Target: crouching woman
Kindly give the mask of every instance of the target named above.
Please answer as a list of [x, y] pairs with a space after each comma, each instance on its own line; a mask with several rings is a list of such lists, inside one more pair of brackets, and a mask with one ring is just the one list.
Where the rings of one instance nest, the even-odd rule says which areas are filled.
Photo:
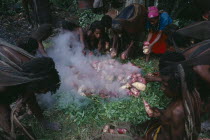
[[184, 70], [181, 65], [174, 65], [164, 69], [160, 72], [162, 79], [162, 89], [167, 97], [173, 98], [172, 100], [165, 110], [161, 110], [156, 108], [151, 108], [148, 104], [147, 108], [151, 111], [146, 111], [150, 118], [158, 118], [158, 123], [154, 124], [149, 129], [146, 134], [143, 138], [136, 138], [139, 140], [197, 140], [200, 132], [200, 101], [199, 94], [192, 83], [193, 79], [190, 79], [194, 76], [190, 75], [185, 75], [185, 73], [192, 73], [188, 70]]
[[29, 61], [22, 64], [21, 66], [21, 70], [15, 68], [0, 59], [0, 68], [1, 66], [0, 73], [1, 77], [0, 86], [0, 126], [5, 132], [15, 139], [12, 123], [14, 119], [12, 119], [14, 110], [10, 108], [11, 104], [18, 99], [23, 101], [19, 103], [24, 106], [26, 103], [33, 114], [42, 125], [45, 129], [60, 130], [60, 125], [56, 123], [51, 123], [44, 117], [35, 97], [35, 93], [44, 93], [49, 91], [54, 92], [58, 89], [60, 85], [60, 81], [58, 73], [56, 69], [55, 70], [55, 65], [52, 59], [45, 57], [40, 58], [35, 58]]

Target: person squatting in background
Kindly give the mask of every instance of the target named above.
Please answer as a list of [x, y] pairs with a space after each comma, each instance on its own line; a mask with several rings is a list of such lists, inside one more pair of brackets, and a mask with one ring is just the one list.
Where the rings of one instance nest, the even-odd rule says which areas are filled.
[[173, 21], [171, 17], [169, 16], [167, 12], [163, 12], [159, 13], [159, 11], [157, 7], [156, 6], [152, 6], [148, 8], [148, 19], [147, 28], [149, 32], [147, 39], [144, 43], [144, 48], [143, 46], [144, 52], [145, 55], [146, 53], [146, 61], [148, 61], [151, 52], [155, 54], [161, 54], [165, 53], [167, 49], [167, 45], [166, 41], [167, 37], [163, 32], [166, 26], [170, 25]]
[[29, 36], [27, 36], [21, 37], [17, 39], [16, 44], [19, 48], [21, 48], [29, 53], [34, 56], [35, 54], [36, 56], [37, 52], [39, 52], [41, 56], [46, 56], [44, 57], [48, 56], [46, 51], [45, 50], [43, 43], [43, 41], [47, 39], [51, 34], [52, 36], [53, 31], [52, 26], [51, 24], [44, 24], [42, 25], [34, 32]]
[[135, 140], [179, 140], [183, 139], [190, 140], [197, 140], [200, 132], [200, 109], [201, 103], [200, 99], [199, 94], [196, 89], [191, 71], [191, 70], [180, 64], [175, 64], [171, 66], [161, 69], [160, 73], [162, 80], [162, 86], [161, 88], [166, 96], [172, 99], [169, 105], [164, 110], [153, 107], [148, 106], [150, 111], [151, 112], [147, 112], [148, 116], [152, 118], [156, 118], [156, 122], [150, 123], [151, 125], [147, 131], [144, 137], [140, 138], [136, 138]]
[[82, 46], [80, 47], [85, 48], [85, 46], [84, 33], [82, 28], [76, 24], [68, 21], [64, 21], [60, 24], [62, 24], [61, 27], [63, 30], [63, 32], [66, 32], [70, 31], [71, 32], [78, 37], [79, 38], [77, 38], [79, 42], [80, 42]]
[[85, 46], [87, 50], [91, 52], [92, 55], [93, 51], [101, 53], [105, 53], [109, 48], [109, 38], [107, 34], [105, 32], [105, 28], [102, 24], [101, 21], [94, 21], [90, 26], [90, 28], [88, 32], [87, 30], [86, 39], [87, 45]]
[[33, 38], [37, 40], [38, 44], [38, 51], [41, 55], [46, 57], [48, 56], [43, 44], [43, 41], [49, 38], [53, 33], [53, 28], [51, 24], [42, 24], [33, 34], [32, 32], [31, 38]]

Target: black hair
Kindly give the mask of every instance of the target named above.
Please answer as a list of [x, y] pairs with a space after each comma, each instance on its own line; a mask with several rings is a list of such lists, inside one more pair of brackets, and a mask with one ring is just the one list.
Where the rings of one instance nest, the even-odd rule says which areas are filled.
[[96, 29], [100, 29], [103, 33], [104, 31], [104, 27], [101, 22], [102, 21], [95, 21], [90, 25], [90, 29], [93, 33]]
[[42, 41], [46, 39], [53, 33], [53, 29], [51, 24], [43, 24], [33, 33], [32, 33], [31, 37], [37, 40], [38, 41]]
[[160, 71], [166, 67], [174, 64], [178, 62], [184, 61], [185, 59], [184, 55], [182, 53], [174, 52], [167, 52], [161, 56], [159, 62], [159, 71]]
[[35, 58], [31, 60], [30, 61], [25, 63], [21, 66], [23, 70], [23, 72], [27, 74], [29, 78], [34, 78], [39, 80], [37, 81], [33, 81], [28, 88], [30, 90], [38, 91], [42, 89], [46, 89], [49, 91], [54, 92], [59, 88], [60, 84], [60, 79], [57, 70], [55, 69], [55, 65], [53, 60], [50, 58], [46, 57], [43, 57], [39, 58]]
[[77, 28], [80, 27], [74, 23], [67, 21], [62, 21], [61, 26], [62, 28], [66, 30], [73, 31]]
[[22, 48], [24, 50], [33, 55], [35, 55], [36, 51], [38, 48], [38, 44], [37, 40], [34, 39], [30, 37], [21, 37], [23, 38], [19, 38], [16, 43], [18, 47]]
[[176, 95], [179, 96], [181, 95], [181, 84], [180, 73], [179, 75], [177, 64], [173, 64], [160, 70], [160, 74], [161, 76], [165, 76], [169, 77], [169, 80], [167, 82], [171, 91], [177, 91], [178, 94]]
[[[178, 65], [181, 65], [179, 64], [173, 64], [160, 70], [160, 75], [164, 76], [168, 76], [169, 78], [168, 82], [169, 86], [169, 88], [173, 91], [178, 91], [178, 93], [182, 93], [181, 76], [181, 75], [178, 69]], [[188, 66], [183, 66], [182, 64], [183, 70], [184, 68], [185, 78], [184, 76], [185, 80], [185, 81], [187, 85], [187, 87], [190, 93], [191, 92], [195, 89], [196, 84], [195, 86], [196, 77], [197, 78], [196, 74], [193, 70], [193, 68]]]
[[106, 15], [102, 17], [101, 22], [102, 25], [107, 28], [111, 28], [112, 24], [112, 18], [108, 15]]

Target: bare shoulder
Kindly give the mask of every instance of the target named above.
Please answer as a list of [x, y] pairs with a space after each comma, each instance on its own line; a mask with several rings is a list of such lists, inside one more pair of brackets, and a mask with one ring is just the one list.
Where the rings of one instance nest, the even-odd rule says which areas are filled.
[[198, 72], [202, 72], [204, 70], [209, 70], [210, 69], [210, 65], [196, 65], [198, 66], [194, 66], [193, 69], [194, 71], [198, 73]]
[[184, 119], [185, 116], [183, 103], [180, 101], [175, 104], [173, 109], [171, 113], [172, 113], [173, 119], [173, 121], [178, 121]]

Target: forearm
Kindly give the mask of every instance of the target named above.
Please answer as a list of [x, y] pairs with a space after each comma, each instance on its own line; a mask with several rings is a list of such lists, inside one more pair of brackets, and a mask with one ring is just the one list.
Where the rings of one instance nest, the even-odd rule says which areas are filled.
[[109, 42], [105, 42], [105, 49], [108, 50], [110, 49], [110, 43]]
[[149, 75], [145, 76], [146, 81], [149, 82], [161, 82], [162, 80], [160, 76], [152, 76]]
[[85, 47], [84, 34], [82, 29], [80, 29], [80, 41], [83, 49]]
[[32, 112], [39, 121], [41, 121], [45, 118], [44, 117], [42, 113], [42, 111], [39, 105], [38, 104], [38, 103], [34, 94], [33, 94], [29, 97], [27, 97], [26, 102], [28, 105], [28, 106]]
[[148, 43], [151, 39], [153, 34], [152, 32], [149, 32], [147, 39]]
[[48, 56], [45, 50], [44, 51], [44, 47], [42, 43], [43, 42], [38, 42], [39, 45], [38, 50], [43, 56]]
[[98, 47], [98, 51], [101, 52], [105, 46], [104, 45], [106, 44], [102, 44], [101, 40], [100, 42], [99, 40]]
[[152, 47], [153, 47], [153, 45], [159, 41], [162, 35], [162, 31], [159, 31], [158, 35], [157, 36], [154, 41], [149, 45]]

